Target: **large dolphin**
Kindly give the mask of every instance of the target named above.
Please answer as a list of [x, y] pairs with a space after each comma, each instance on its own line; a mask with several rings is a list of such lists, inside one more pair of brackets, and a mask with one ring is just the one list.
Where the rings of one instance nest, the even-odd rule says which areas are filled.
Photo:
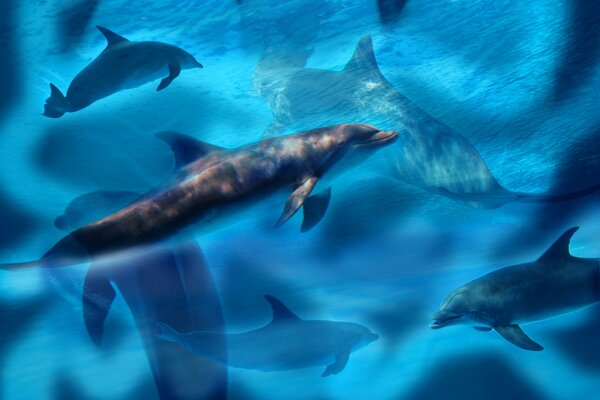
[[107, 41], [107, 47], [90, 64], [77, 74], [69, 86], [66, 98], [54, 84], [50, 84], [51, 95], [46, 101], [43, 115], [53, 118], [61, 117], [65, 112], [74, 112], [82, 109], [103, 98], [125, 89], [134, 88], [157, 79], [162, 78], [157, 90], [159, 91], [167, 87], [180, 73], [182, 69], [203, 68], [201, 64], [189, 53], [173, 45], [154, 41], [133, 42], [101, 26], [97, 26], [98, 30], [103, 34]]
[[[129, 205], [101, 219], [78, 228], [56, 243], [40, 260], [22, 263], [0, 264], [0, 269], [14, 270], [36, 266], [56, 267], [78, 264], [92, 260], [96, 262], [112, 257], [117, 253], [128, 253], [160, 242], [196, 222], [205, 222], [233, 216], [254, 204], [276, 199], [278, 194], [289, 195], [276, 227], [283, 224], [302, 207], [305, 212], [301, 230], [305, 231], [316, 225], [324, 215], [328, 205], [330, 195], [329, 184], [340, 174], [366, 160], [371, 154], [395, 140], [398, 135], [393, 131], [382, 131], [372, 126], [363, 124], [343, 124], [265, 140], [235, 149], [225, 149], [203, 143], [185, 135], [173, 134], [162, 135], [174, 150], [179, 171], [165, 186], [151, 191]], [[98, 335], [98, 327], [102, 325], [115, 295], [114, 289], [101, 269], [91, 266], [85, 279], [84, 296], [84, 317], [91, 336]], [[323, 188], [322, 193], [310, 196], [318, 182]]]
[[267, 49], [258, 64], [255, 76], [255, 85], [270, 107], [275, 118], [268, 131], [279, 131], [285, 128], [300, 129], [304, 126], [322, 126], [337, 120], [359, 120], [376, 125], [390, 126], [402, 134], [391, 154], [393, 165], [390, 175], [399, 180], [430, 192], [443, 195], [475, 207], [487, 209], [496, 208], [514, 200], [543, 202], [563, 200], [585, 195], [599, 189], [599, 186], [578, 192], [554, 196], [513, 192], [503, 188], [490, 172], [486, 164], [477, 151], [464, 137], [420, 108], [389, 83], [378, 68], [370, 36], [365, 36], [359, 41], [351, 58], [342, 71], [303, 68], [311, 52], [288, 53], [279, 49]]
[[[262, 371], [278, 371], [327, 365], [321, 377], [337, 374], [345, 368], [351, 353], [378, 339], [378, 336], [365, 327], [356, 323], [319, 320], [304, 320], [297, 316], [279, 300], [272, 296], [266, 295], [265, 297], [272, 307], [273, 317], [270, 323], [260, 328], [246, 332], [234, 334], [228, 334], [216, 332], [197, 332], [179, 333], [167, 324], [159, 323], [163, 333], [158, 336], [167, 341], [176, 343], [194, 353], [226, 364], [235, 368], [254, 369]], [[228, 356], [225, 360], [220, 353], [214, 351], [210, 344], [214, 340], [227, 342]]]
[[600, 259], [594, 259], [573, 257], [569, 251], [570, 239], [579, 227], [573, 227], [562, 234], [559, 238], [543, 255], [533, 262], [508, 267], [492, 272], [453, 291], [443, 302], [439, 312], [434, 315], [431, 328], [436, 329], [451, 325], [472, 323], [479, 330], [488, 331], [493, 329], [512, 344], [527, 350], [540, 351], [543, 347], [528, 337], [518, 325], [549, 318], [600, 302]]

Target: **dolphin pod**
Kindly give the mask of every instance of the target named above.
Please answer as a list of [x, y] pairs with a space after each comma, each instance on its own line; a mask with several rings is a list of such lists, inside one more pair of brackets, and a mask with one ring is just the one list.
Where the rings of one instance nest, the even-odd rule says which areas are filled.
[[550, 248], [535, 261], [508, 267], [497, 270], [456, 289], [446, 297], [441, 306], [440, 311], [433, 316], [434, 321], [430, 328], [437, 329], [452, 325], [472, 323], [476, 329], [484, 331], [494, 330], [511, 343], [525, 350], [540, 351], [543, 347], [528, 337], [519, 325], [549, 318], [600, 302], [600, 259], [582, 258], [572, 256], [569, 251], [570, 239], [579, 227], [573, 227], [562, 234]]
[[200, 68], [204, 67], [191, 54], [175, 46], [166, 43], [146, 41], [140, 42], [133, 42], [101, 26], [96, 27], [107, 40], [107, 46], [92, 62], [76, 75], [69, 87], [65, 97], [54, 84], [50, 83], [51, 95], [46, 101], [43, 115], [52, 118], [59, 118], [67, 112], [75, 112], [89, 106], [96, 101], [125, 89], [134, 88], [162, 77], [156, 91], [164, 90], [174, 79], [178, 77], [182, 69]]
[[[175, 343], [192, 352], [236, 368], [253, 369], [268, 372], [327, 365], [321, 377], [338, 374], [345, 368], [351, 353], [364, 347], [380, 337], [367, 328], [356, 323], [301, 319], [279, 300], [267, 294], [265, 298], [271, 305], [273, 316], [269, 324], [251, 331], [234, 334], [228, 334], [206, 331], [179, 333], [167, 324], [159, 323], [162, 332], [157, 336], [167, 341]], [[215, 351], [214, 342], [228, 344], [228, 353], [226, 357], [218, 351]]]

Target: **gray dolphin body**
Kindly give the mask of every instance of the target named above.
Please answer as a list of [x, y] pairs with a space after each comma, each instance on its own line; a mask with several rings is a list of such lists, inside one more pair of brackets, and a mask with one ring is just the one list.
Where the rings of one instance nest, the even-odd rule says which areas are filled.
[[585, 195], [597, 191], [599, 187], [559, 196], [553, 196], [512, 192], [503, 188], [493, 176], [475, 148], [462, 136], [420, 108], [389, 83], [378, 68], [370, 36], [366, 36], [359, 41], [353, 55], [342, 71], [303, 68], [308, 54], [290, 55], [274, 51], [266, 51], [258, 65], [255, 77], [256, 86], [271, 108], [275, 119], [269, 130], [279, 130], [283, 128], [301, 129], [305, 126], [323, 126], [337, 120], [359, 120], [378, 125], [390, 126], [402, 134], [392, 156], [394, 166], [390, 175], [399, 180], [430, 192], [443, 195], [475, 207], [487, 209], [496, 208], [513, 201], [557, 201]]
[[119, 91], [140, 86], [156, 79], [162, 78], [157, 90], [159, 91], [167, 87], [180, 73], [182, 69], [203, 68], [201, 64], [189, 53], [173, 45], [154, 41], [133, 42], [105, 28], [97, 27], [107, 40], [107, 46], [102, 53], [80, 72], [75, 77], [68, 88], [66, 98], [55, 85], [51, 84], [51, 95], [46, 101], [43, 115], [52, 118], [59, 118], [66, 112], [73, 112], [83, 109], [98, 100], [111, 95]]
[[549, 318], [600, 302], [600, 260], [574, 257], [569, 253], [569, 243], [572, 236], [578, 228], [574, 227], [568, 230], [539, 258], [534, 262], [507, 267], [488, 274], [453, 291], [443, 302], [439, 312], [434, 315], [431, 328], [436, 329], [451, 325], [472, 323], [479, 330], [496, 330], [500, 335], [513, 344], [526, 350], [541, 351], [543, 347], [529, 338], [518, 325]]
[[[367, 328], [356, 323], [319, 320], [303, 320], [291, 311], [278, 299], [267, 295], [265, 297], [273, 309], [273, 320], [268, 324], [255, 330], [236, 334], [229, 334], [213, 332], [199, 332], [179, 333], [166, 324], [158, 323], [163, 332], [158, 336], [165, 340], [176, 343], [190, 351], [207, 358], [215, 360], [236, 368], [253, 369], [269, 372], [327, 365], [322, 377], [340, 373], [345, 368], [351, 353], [378, 339], [378, 335], [374, 334]], [[227, 357], [223, 357], [222, 353], [214, 351], [210, 344], [216, 341], [227, 343], [228, 352]]]

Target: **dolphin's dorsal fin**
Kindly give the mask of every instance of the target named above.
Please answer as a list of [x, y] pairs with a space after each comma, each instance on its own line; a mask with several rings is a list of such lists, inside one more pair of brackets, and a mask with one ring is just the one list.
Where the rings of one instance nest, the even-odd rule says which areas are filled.
[[272, 308], [273, 314], [272, 323], [283, 321], [297, 321], [301, 319], [279, 300], [273, 296], [269, 295], [264, 295], [265, 299], [269, 302]]
[[96, 28], [100, 31], [107, 41], [107, 47], [113, 46], [113, 45], [124, 42], [128, 42], [129, 40], [104, 27], [97, 25]]
[[572, 257], [569, 251], [569, 244], [573, 234], [580, 228], [576, 226], [569, 229], [560, 236], [546, 251], [542, 256], [538, 258], [537, 262], [543, 262], [563, 259], [567, 259]]
[[345, 66], [344, 71], [350, 71], [373, 70], [379, 71], [373, 48], [372, 39], [370, 35], [368, 35], [361, 38], [357, 44], [354, 52], [351, 58]]
[[225, 148], [210, 144], [199, 140], [190, 136], [176, 132], [171, 131], [159, 132], [156, 136], [170, 146], [173, 152], [175, 159], [175, 168], [177, 169], [190, 163], [212, 152], [225, 150]]

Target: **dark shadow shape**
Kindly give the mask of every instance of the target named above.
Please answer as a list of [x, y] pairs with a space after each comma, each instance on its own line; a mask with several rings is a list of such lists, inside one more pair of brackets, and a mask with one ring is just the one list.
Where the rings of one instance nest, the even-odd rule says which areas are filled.
[[549, 334], [549, 339], [555, 342], [553, 346], [562, 351], [565, 357], [572, 360], [581, 367], [596, 373], [600, 372], [600, 320], [597, 315], [600, 311], [600, 306], [597, 305], [587, 310], [589, 316], [579, 324], [566, 327], [557, 332]]
[[443, 399], [450, 400], [475, 399], [500, 400], [513, 399], [542, 400], [546, 398], [536, 388], [534, 383], [526, 380], [521, 373], [505, 357], [495, 353], [489, 353], [465, 355], [445, 359], [433, 365], [420, 380], [415, 387], [406, 394], [399, 395], [396, 399], [409, 400], [418, 400]]
[[90, 23], [96, 9], [101, 0], [80, 0], [66, 7], [58, 14], [57, 23], [57, 27], [59, 39], [61, 46], [61, 51], [67, 51], [73, 47], [80, 43], [86, 29]]
[[1, 223], [0, 236], [0, 253], [13, 250], [17, 245], [26, 240], [29, 236], [39, 225], [39, 219], [8, 198], [0, 190], [0, 219]]
[[1, 320], [0, 327], [0, 377], [5, 366], [6, 358], [7, 354], [10, 353], [12, 345], [19, 341], [22, 336], [26, 336], [26, 331], [41, 315], [47, 311], [54, 305], [56, 298], [49, 295], [40, 295], [32, 299], [21, 301], [17, 306], [4, 300], [0, 300], [0, 316]]
[[[179, 244], [160, 244], [128, 259], [111, 263], [106, 272], [115, 283], [130, 308], [142, 340], [160, 398], [171, 399], [225, 399], [227, 395], [227, 367], [207, 359], [201, 358], [178, 345], [158, 338], [155, 334], [160, 332], [156, 322], [166, 323], [180, 332], [201, 331], [224, 331], [224, 322], [219, 299], [210, 271], [199, 247], [193, 239]], [[226, 353], [226, 343], [215, 342], [211, 345]]]
[[409, 0], [377, 0], [377, 6], [379, 14], [380, 19], [383, 25], [392, 25], [398, 22], [406, 5]]
[[19, 59], [15, 35], [16, 7], [16, 0], [1, 0], [0, 5], [0, 76], [2, 80], [0, 87], [0, 125], [10, 109], [12, 105], [20, 99], [21, 95], [21, 77], [17, 69], [21, 63]]
[[421, 303], [413, 299], [404, 299], [389, 304], [384, 308], [374, 309], [369, 312], [364, 318], [368, 326], [382, 338], [384, 344], [390, 347], [394, 347], [401, 344], [413, 330], [420, 329], [421, 325], [429, 321], [429, 313], [425, 306]]
[[404, 215], [409, 215], [412, 210], [419, 202], [422, 194], [406, 185], [400, 185], [395, 181], [387, 179], [356, 182], [356, 187], [360, 187], [360, 190], [353, 190], [349, 187], [334, 187], [332, 191], [331, 203], [328, 211], [318, 227], [314, 228], [321, 234], [320, 242], [325, 252], [335, 250], [364, 240], [382, 236], [398, 222]]
[[[101, 397], [90, 395], [80, 383], [67, 372], [60, 372], [54, 379], [52, 391], [50, 398], [54, 400], [93, 400], [98, 399]], [[158, 398], [154, 390], [152, 382], [142, 381], [132, 389], [129, 393], [122, 397], [123, 400], [137, 400], [139, 399], [150, 400]]]
[[574, 0], [568, 4], [571, 8], [570, 25], [570, 33], [567, 37], [566, 49], [563, 55], [558, 68], [555, 72], [553, 96], [554, 101], [562, 101], [567, 99], [579, 88], [584, 85], [593, 74], [600, 57], [600, 1]]

